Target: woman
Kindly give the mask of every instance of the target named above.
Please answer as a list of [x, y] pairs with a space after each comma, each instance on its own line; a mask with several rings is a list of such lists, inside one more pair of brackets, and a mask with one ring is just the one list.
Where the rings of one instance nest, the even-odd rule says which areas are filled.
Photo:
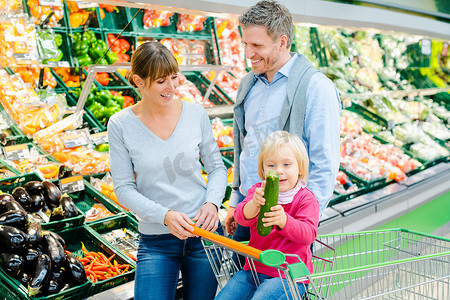
[[[225, 192], [227, 175], [216, 143], [214, 139], [208, 116], [202, 106], [174, 99], [174, 95], [178, 80], [178, 65], [172, 53], [162, 44], [155, 42], [141, 44], [131, 58], [131, 71], [128, 78], [131, 84], [139, 89], [142, 100], [135, 105], [127, 108], [116, 114], [108, 122], [108, 136], [110, 147], [111, 170], [118, 201], [136, 214], [139, 221], [140, 242], [138, 250], [135, 280], [135, 299], [174, 299], [180, 270], [183, 278], [183, 299], [214, 299], [217, 283], [200, 240], [191, 233], [193, 225], [212, 232], [218, 228], [218, 210]], [[201, 176], [200, 157], [203, 162], [209, 181], [208, 186]]]

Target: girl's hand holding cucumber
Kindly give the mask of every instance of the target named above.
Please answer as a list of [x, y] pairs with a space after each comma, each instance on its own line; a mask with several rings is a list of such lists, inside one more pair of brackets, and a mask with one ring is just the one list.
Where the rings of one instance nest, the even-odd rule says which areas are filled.
[[285, 227], [287, 220], [286, 214], [282, 206], [281, 205], [277, 205], [272, 207], [270, 212], [265, 213], [263, 219], [262, 217], [263, 225], [263, 226], [267, 227], [272, 226], [278, 226], [281, 230]]

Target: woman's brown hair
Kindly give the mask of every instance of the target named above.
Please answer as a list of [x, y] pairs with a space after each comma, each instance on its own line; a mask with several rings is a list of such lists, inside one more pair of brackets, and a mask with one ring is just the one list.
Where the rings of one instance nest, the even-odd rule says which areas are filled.
[[137, 86], [133, 79], [133, 75], [137, 75], [144, 80], [144, 83], [149, 82], [150, 84], [159, 78], [165, 77], [179, 72], [178, 64], [173, 54], [162, 44], [158, 42], [147, 42], [140, 45], [133, 54], [131, 58], [131, 71], [127, 74], [127, 79], [132, 86], [137, 87]]

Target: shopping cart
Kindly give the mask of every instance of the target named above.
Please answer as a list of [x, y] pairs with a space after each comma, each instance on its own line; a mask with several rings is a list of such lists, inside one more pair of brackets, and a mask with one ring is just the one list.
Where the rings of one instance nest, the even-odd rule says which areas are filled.
[[420, 233], [402, 229], [394, 229], [354, 233], [318, 236], [317, 240], [333, 248], [336, 252], [331, 252], [326, 249], [318, 249], [314, 252], [324, 259], [328, 257], [336, 257], [333, 271], [324, 273], [316, 272], [310, 276], [316, 290], [310, 289], [305, 297], [309, 299], [337, 299], [341, 300], [354, 299], [400, 299], [404, 300], [417, 299], [450, 299], [450, 239]]
[[[294, 264], [279, 263], [282, 259], [282, 252], [274, 265], [281, 273], [285, 274], [289, 284], [289, 290], [294, 289], [294, 299], [300, 299], [295, 293], [296, 282], [311, 280], [303, 299], [326, 299], [348, 300], [353, 299], [399, 299], [403, 300], [428, 299], [445, 300], [450, 299], [450, 239], [402, 229], [392, 229], [343, 234], [322, 235], [317, 237], [314, 243], [314, 274], [309, 274], [305, 266], [300, 261], [301, 269]], [[249, 261], [250, 266], [254, 266], [250, 261], [257, 260], [267, 265], [273, 261], [267, 262], [262, 251], [252, 248], [239, 248], [245, 246], [237, 242], [231, 243], [227, 240], [218, 240], [214, 234], [204, 235], [198, 232], [204, 239], [204, 246], [221, 289], [231, 277], [240, 268], [232, 258], [232, 253], [237, 253], [246, 257]]]
[[[277, 269], [280, 278], [286, 278], [287, 285], [281, 280], [287, 299], [302, 299], [297, 283], [311, 280], [310, 273], [305, 264], [301, 260], [299, 256], [294, 254], [285, 254], [277, 250], [270, 249], [262, 251], [250, 246], [210, 232], [194, 227], [194, 234], [201, 236], [204, 247], [214, 273], [218, 282], [219, 289], [222, 289], [235, 273], [242, 268], [239, 259], [233, 259], [233, 254], [242, 255], [247, 259], [251, 271], [256, 285], [260, 284], [256, 271], [254, 262], [257, 261], [271, 267]], [[325, 259], [314, 255], [313, 260], [314, 270], [319, 270], [322, 272], [332, 271], [334, 258], [332, 256]], [[326, 249], [332, 253], [335, 250], [320, 241], [315, 241], [320, 249]], [[311, 283], [309, 289], [314, 290], [317, 295], [321, 293]], [[291, 263], [287, 262], [286, 257], [293, 257], [295, 262]], [[326, 285], [322, 280], [318, 280], [322, 285]]]

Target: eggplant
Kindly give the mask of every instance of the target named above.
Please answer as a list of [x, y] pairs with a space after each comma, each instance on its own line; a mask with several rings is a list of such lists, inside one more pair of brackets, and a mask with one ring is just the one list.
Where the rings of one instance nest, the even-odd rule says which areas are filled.
[[32, 278], [32, 275], [31, 277], [30, 273], [25, 272], [21, 272], [21, 275], [20, 273], [18, 278], [17, 278], [22, 285], [27, 286], [29, 286], [27, 285], [31, 282]]
[[66, 271], [67, 278], [67, 282], [72, 286], [75, 286], [80, 285], [85, 282], [87, 277], [85, 269], [82, 263], [72, 255], [71, 254], [65, 253], [65, 262], [64, 267]]
[[23, 258], [17, 254], [3, 253], [1, 253], [0, 258], [0, 263], [3, 269], [9, 274], [15, 277], [18, 276], [22, 269], [25, 265], [25, 262]]
[[32, 200], [31, 205], [29, 209], [29, 212], [36, 212], [43, 208], [46, 203], [44, 197], [40, 193], [38, 194], [30, 194], [30, 196]]
[[64, 211], [64, 214], [65, 218], [69, 218], [73, 217], [78, 216], [78, 211], [73, 200], [69, 195], [65, 194], [61, 197], [60, 202], [61, 206]]
[[52, 279], [49, 282], [49, 284], [46, 291], [43, 293], [46, 295], [51, 295], [59, 293], [63, 286], [63, 283]]
[[9, 202], [14, 201], [14, 199], [12, 195], [5, 193], [0, 195], [0, 213], [6, 212], [7, 210], [6, 206]]
[[47, 235], [45, 234], [50, 234], [54, 239], [60, 243], [63, 248], [65, 248], [66, 244], [65, 246], [65, 240], [58, 234], [52, 231], [49, 231], [46, 230], [42, 231], [42, 236]]
[[5, 206], [5, 213], [6, 211], [17, 210], [24, 210], [24, 209], [17, 201], [13, 199], [13, 200], [6, 203]]
[[23, 256], [25, 265], [24, 265], [27, 270], [33, 270], [36, 258], [38, 257], [39, 253], [37, 250], [33, 249], [30, 248], [29, 250], [28, 248]]
[[6, 225], [10, 226], [15, 227], [22, 230], [28, 225], [28, 213], [23, 210], [11, 210], [13, 211], [8, 211], [0, 215], [0, 225]]
[[41, 254], [36, 258], [35, 267], [35, 272], [31, 281], [28, 286], [28, 295], [31, 297], [43, 292], [43, 290], [49, 283], [52, 272], [52, 265], [50, 257], [46, 254]]
[[30, 181], [26, 183], [23, 186], [30, 195], [42, 194], [44, 187], [41, 181]]
[[57, 281], [61, 283], [63, 283], [65, 279], [65, 270], [61, 268], [60, 268], [56, 270], [52, 270], [52, 275], [51, 279]]
[[27, 244], [27, 235], [21, 230], [11, 226], [5, 225], [0, 225], [0, 249], [2, 249], [2, 252], [14, 252], [21, 251], [25, 249]]
[[29, 225], [27, 232], [28, 238], [28, 246], [32, 248], [42, 247], [42, 240], [43, 242], [41, 225], [39, 222], [35, 222]]
[[59, 221], [64, 219], [64, 211], [62, 207], [60, 206], [58, 206], [52, 211], [49, 222], [55, 221]]
[[65, 254], [63, 246], [50, 234], [49, 233], [44, 231], [43, 234], [42, 234], [46, 244], [46, 249], [45, 247], [46, 252], [50, 258], [54, 267], [60, 267], [64, 261], [65, 259]]
[[31, 223], [37, 222], [40, 223], [46, 223], [46, 222], [42, 217], [42, 216], [37, 213], [31, 213], [33, 214], [29, 214], [29, 219], [31, 215], [32, 216], [30, 222]]
[[23, 187], [17, 187], [13, 190], [12, 195], [17, 202], [26, 210], [29, 210], [32, 204], [32, 200], [28, 193], [27, 192]]
[[61, 193], [58, 187], [51, 182], [47, 180], [46, 180], [42, 182], [43, 186], [43, 195], [48, 206], [51, 207], [58, 207], [60, 204]]

